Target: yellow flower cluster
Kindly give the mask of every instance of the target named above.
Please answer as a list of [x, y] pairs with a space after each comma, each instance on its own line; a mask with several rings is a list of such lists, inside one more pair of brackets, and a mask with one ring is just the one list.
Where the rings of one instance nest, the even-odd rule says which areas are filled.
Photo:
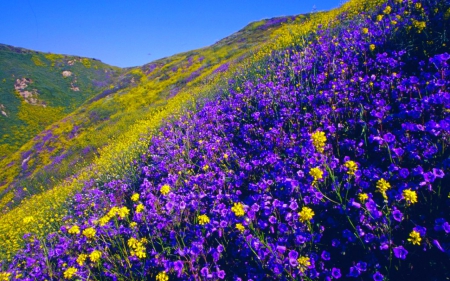
[[312, 141], [314, 146], [318, 152], [323, 153], [324, 151], [324, 147], [327, 140], [325, 133], [321, 131], [315, 131], [311, 136]]
[[383, 11], [384, 14], [390, 14], [392, 10], [392, 9], [390, 6], [386, 6], [386, 7]]
[[140, 197], [141, 196], [137, 193], [135, 193], [131, 196], [131, 200], [134, 202], [138, 201]]
[[246, 215], [245, 214], [245, 212], [243, 204], [239, 202], [240, 203], [234, 203], [232, 208], [231, 209], [234, 214], [238, 217]]
[[136, 213], [141, 213], [145, 208], [143, 204], [138, 204], [136, 207]]
[[80, 254], [77, 259], [78, 260], [76, 260], [79, 265], [82, 266], [83, 266], [85, 261], [87, 257], [87, 254]]
[[407, 202], [409, 204], [413, 204], [418, 202], [417, 194], [416, 191], [412, 191], [411, 189], [405, 189], [407, 190], [403, 190], [403, 196]]
[[130, 248], [130, 254], [139, 258], [140, 259], [146, 258], [146, 249], [144, 245], [146, 243], [146, 239], [142, 238], [144, 239], [137, 240], [137, 239], [132, 237], [132, 238], [129, 239], [127, 243]]
[[298, 213], [299, 217], [299, 220], [302, 222], [310, 221], [313, 217], [315, 213], [313, 211], [311, 208], [304, 206], [303, 206], [301, 211]]
[[74, 267], [70, 267], [64, 271], [63, 275], [65, 279], [70, 279], [77, 273], [77, 269]]
[[99, 225], [102, 226], [106, 225], [109, 221], [117, 215], [122, 219], [128, 216], [130, 212], [130, 210], [125, 206], [120, 208], [115, 206], [111, 208], [107, 214], [99, 219], [98, 222]]
[[169, 185], [168, 184], [164, 184], [160, 189], [160, 191], [163, 195], [167, 195], [170, 191], [171, 189]]
[[323, 171], [318, 167], [314, 167], [316, 168], [312, 168], [309, 173], [314, 179], [314, 183], [315, 182], [323, 178]]
[[0, 272], [0, 281], [8, 281], [11, 275], [11, 273], [5, 272]]
[[89, 256], [90, 260], [95, 263], [100, 260], [100, 259], [102, 256], [102, 252], [98, 250], [94, 250]]
[[421, 21], [413, 20], [413, 25], [417, 30], [418, 33], [421, 33], [426, 27], [426, 23], [425, 21]]
[[78, 234], [80, 233], [80, 229], [79, 226], [75, 225], [74, 225], [70, 228], [69, 227], [68, 233], [71, 234]]
[[93, 228], [91, 227], [84, 229], [82, 234], [89, 239], [93, 239], [94, 238], [96, 234], [96, 230]]
[[367, 194], [365, 193], [361, 193], [359, 194], [358, 195], [358, 199], [363, 203], [369, 198]]
[[161, 272], [157, 274], [156, 277], [156, 281], [168, 281], [169, 279], [169, 277], [166, 272]]
[[197, 217], [200, 225], [204, 225], [209, 223], [210, 221], [209, 217], [206, 215], [200, 215]]
[[346, 162], [345, 161], [344, 166], [348, 169], [347, 174], [351, 175], [355, 175], [355, 173], [358, 169], [358, 167], [356, 163], [357, 162], [355, 162], [351, 160], [350, 160]]
[[305, 256], [302, 256], [297, 259], [298, 265], [299, 268], [301, 272], [303, 272], [310, 266], [311, 266], [310, 258]]
[[240, 223], [237, 223], [235, 227], [237, 228], [235, 229], [238, 229], [242, 234], [245, 230], [245, 227]]
[[420, 245], [420, 243], [422, 239], [419, 232], [418, 232], [414, 230], [409, 234], [409, 238], [407, 240], [413, 244], [414, 245]]
[[381, 179], [377, 181], [376, 186], [379, 192], [382, 193], [384, 199], [387, 199], [386, 191], [391, 188], [391, 187], [390, 183], [385, 180], [386, 179], [381, 178]]

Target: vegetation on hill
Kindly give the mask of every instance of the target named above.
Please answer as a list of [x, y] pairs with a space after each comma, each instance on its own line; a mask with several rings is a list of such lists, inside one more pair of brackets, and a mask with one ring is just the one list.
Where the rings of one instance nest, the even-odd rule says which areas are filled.
[[49, 125], [55, 122], [76, 109], [87, 100], [111, 85], [116, 77], [121, 73], [121, 69], [107, 65], [97, 60], [79, 57], [38, 52], [6, 45], [0, 44], [0, 107], [0, 160], [5, 159]]
[[[311, 16], [300, 24], [286, 25], [279, 29], [277, 38], [261, 46], [259, 50], [241, 62], [235, 62], [213, 79], [202, 79], [197, 86], [188, 83], [171, 99], [149, 119], [142, 119], [115, 141], [111, 141], [85, 174], [76, 176], [67, 186], [67, 195], [76, 190], [70, 184], [83, 183], [82, 190], [60, 207], [65, 212], [59, 230], [44, 237], [40, 231], [25, 235], [26, 244], [4, 268], [1, 278], [25, 280], [144, 280], [327, 280], [357, 278], [364, 280], [439, 280], [450, 277], [449, 247], [450, 117], [448, 32], [450, 25], [450, 4], [442, 0], [407, 0], [365, 1], [353, 0], [336, 10]], [[31, 228], [38, 227], [44, 217], [30, 214], [21, 222]], [[38, 204], [52, 198], [46, 194], [65, 188], [59, 187], [29, 199]], [[141, 80], [156, 88], [155, 79], [141, 74]], [[23, 204], [0, 218], [1, 227], [3, 218], [23, 208]], [[130, 114], [140, 108], [129, 102]], [[148, 133], [140, 141], [134, 138], [141, 133]], [[135, 100], [140, 93], [130, 90], [131, 95]]]
[[[24, 145], [14, 154], [0, 162], [7, 169], [0, 171], [0, 207], [3, 213], [0, 217], [0, 255], [9, 258], [22, 243], [22, 236], [30, 230], [43, 235], [58, 228], [62, 215], [67, 212], [64, 203], [71, 194], [80, 189], [84, 182], [91, 179], [100, 180], [123, 177], [135, 173], [131, 164], [145, 150], [153, 131], [157, 130], [162, 119], [172, 115], [201, 92], [206, 90], [236, 65], [250, 55], [282, 27], [282, 23], [292, 22], [293, 18], [282, 18], [253, 24], [209, 47], [180, 54], [167, 58], [161, 59], [141, 67], [125, 69], [106, 89], [92, 97], [73, 112], [49, 126]], [[36, 224], [22, 224], [23, 219], [32, 213]], [[299, 16], [298, 21], [305, 20], [306, 16]]]

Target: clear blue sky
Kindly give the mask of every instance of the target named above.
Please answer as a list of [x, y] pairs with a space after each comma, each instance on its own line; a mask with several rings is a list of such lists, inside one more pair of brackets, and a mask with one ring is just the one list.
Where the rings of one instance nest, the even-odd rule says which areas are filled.
[[188, 1], [180, 0], [14, 0], [0, 0], [1, 21], [0, 28], [0, 43], [39, 51], [95, 58], [112, 65], [123, 67], [138, 66], [163, 57], [190, 50], [208, 46], [242, 28], [251, 22], [272, 17], [305, 13], [314, 10], [327, 10], [338, 7], [343, 0], [274, 0], [270, 1], [258, 0], [194, 0]]

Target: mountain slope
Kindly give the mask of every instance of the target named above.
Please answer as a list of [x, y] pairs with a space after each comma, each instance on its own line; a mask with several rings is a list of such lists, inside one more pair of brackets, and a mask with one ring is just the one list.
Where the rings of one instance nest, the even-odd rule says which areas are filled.
[[[125, 69], [116, 79], [115, 84], [90, 99], [76, 110], [48, 127], [23, 146], [15, 153], [0, 163], [8, 169], [0, 171], [0, 206], [4, 215], [0, 215], [1, 239], [13, 249], [19, 247], [21, 238], [25, 232], [32, 230], [44, 234], [55, 227], [53, 223], [43, 222], [51, 215], [51, 222], [57, 222], [66, 211], [63, 206], [68, 196], [93, 177], [99, 181], [133, 174], [132, 161], [138, 159], [163, 119], [171, 116], [201, 92], [206, 92], [218, 82], [227, 83], [226, 74], [241, 65], [245, 60], [271, 39], [277, 31], [293, 24], [292, 17], [262, 21], [252, 24], [235, 34], [208, 47], [162, 59], [140, 67]], [[42, 221], [46, 227], [38, 224], [14, 226], [30, 213], [34, 213], [37, 221]], [[309, 16], [300, 16], [294, 20], [300, 22], [306, 20]], [[11, 256], [11, 250], [5, 250], [1, 256]], [[24, 198], [29, 198], [17, 207]]]
[[109, 87], [120, 73], [122, 69], [107, 65], [97, 60], [79, 57], [38, 52], [6, 45], [0, 43], [0, 160], [8, 156], [50, 124], [57, 121], [77, 108], [87, 100], [101, 92], [105, 87]]

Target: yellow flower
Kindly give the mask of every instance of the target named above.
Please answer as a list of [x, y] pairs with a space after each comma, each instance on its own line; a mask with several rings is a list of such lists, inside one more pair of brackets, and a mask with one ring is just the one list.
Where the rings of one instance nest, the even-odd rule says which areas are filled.
[[137, 222], [134, 222], [134, 221], [130, 223], [130, 227], [133, 228], [135, 228], [137, 226]]
[[141, 196], [137, 193], [135, 193], [131, 196], [131, 200], [134, 202], [138, 201], [140, 197]]
[[28, 216], [23, 218], [23, 223], [26, 224], [30, 223], [30, 222], [34, 221], [34, 217], [32, 216]]
[[418, 202], [417, 198], [417, 194], [416, 191], [412, 191], [411, 189], [407, 189], [403, 191], [403, 195], [405, 199], [408, 203], [409, 204], [413, 204]]
[[244, 207], [242, 203], [238, 202], [240, 203], [234, 203], [232, 208], [231, 209], [234, 214], [238, 217], [246, 215], [245, 214]]
[[383, 15], [378, 15], [377, 17], [377, 21], [381, 21], [383, 19]]
[[391, 22], [392, 25], [396, 25], [397, 23], [397, 21], [393, 20]]
[[102, 255], [102, 252], [97, 250], [94, 250], [89, 256], [90, 260], [95, 263], [95, 262], [99, 261]]
[[75, 225], [73, 225], [68, 231], [69, 234], [78, 234], [80, 233], [80, 229], [79, 226]]
[[170, 186], [167, 184], [166, 184], [162, 186], [160, 190], [160, 191], [163, 195], [167, 195], [170, 191]]
[[206, 215], [199, 215], [198, 218], [199, 224], [202, 225], [208, 224], [210, 221], [209, 217]]
[[361, 193], [359, 194], [358, 195], [358, 199], [363, 203], [369, 198], [367, 194], [365, 193]]
[[304, 206], [303, 206], [301, 211], [298, 213], [299, 217], [299, 219], [301, 222], [305, 222], [311, 220], [313, 218], [314, 214], [313, 210], [311, 208]]
[[110, 217], [106, 215], [107, 216], [102, 216], [104, 217], [100, 218], [98, 222], [100, 226], [104, 226], [105, 225], [109, 222], [110, 218]]
[[145, 208], [143, 204], [140, 204], [136, 206], [136, 213], [141, 213]]
[[241, 223], [237, 223], [236, 225], [236, 229], [238, 229], [242, 234], [245, 230], [245, 228]]
[[374, 51], [376, 47], [374, 44], [370, 44], [369, 49], [372, 51]]
[[11, 275], [11, 273], [7, 272], [0, 272], [0, 281], [8, 281]]
[[226, 154], [223, 155], [224, 159], [228, 159], [228, 154], [224, 153]]
[[391, 188], [391, 187], [390, 183], [385, 180], [382, 177], [381, 179], [377, 181], [376, 186], [379, 192], [384, 193], [390, 188]]
[[325, 133], [321, 131], [315, 131], [311, 136], [312, 141], [314, 146], [318, 152], [322, 153], [324, 150], [325, 143], [327, 140]]
[[122, 207], [118, 210], [117, 215], [118, 213], [119, 217], [123, 219], [123, 218], [127, 217], [130, 211], [125, 205], [124, 207]]
[[168, 277], [167, 273], [163, 272], [161, 272], [157, 274], [156, 277], [156, 281], [168, 281], [169, 279], [169, 275]]
[[410, 238], [406, 239], [414, 245], [420, 245], [420, 243], [422, 239], [419, 232], [413, 230], [410, 234], [409, 233]]
[[348, 168], [347, 174], [351, 175], [355, 175], [355, 173], [358, 169], [358, 167], [356, 163], [354, 161], [350, 160], [346, 162], [345, 162], [344, 166], [347, 168]]
[[323, 171], [318, 167], [314, 167], [316, 168], [312, 168], [309, 173], [314, 179], [314, 181], [316, 181], [323, 178]]
[[71, 279], [73, 275], [75, 275], [77, 273], [77, 269], [73, 267], [70, 267], [66, 270], [65, 270], [63, 274], [65, 279]]
[[388, 6], [384, 9], [383, 13], [386, 14], [390, 14], [392, 10], [390, 6]]
[[83, 266], [85, 261], [87, 257], [87, 254], [80, 254], [77, 259], [78, 260], [76, 260], [79, 265], [82, 266]]
[[310, 258], [305, 256], [302, 256], [298, 258], [297, 261], [299, 265], [298, 266], [301, 272], [304, 272], [307, 268], [307, 267], [311, 266]]
[[205, 171], [206, 171], [210, 168], [209, 167], [208, 165], [204, 165], [202, 169]]
[[138, 240], [132, 237], [128, 240], [128, 242], [127, 243], [130, 248], [136, 248], [139, 242], [138, 241]]
[[369, 31], [369, 29], [367, 28], [362, 28], [362, 32], [363, 34], [367, 34]]
[[94, 238], [96, 234], [96, 230], [94, 228], [90, 227], [83, 230], [83, 235], [88, 238], [90, 239]]

